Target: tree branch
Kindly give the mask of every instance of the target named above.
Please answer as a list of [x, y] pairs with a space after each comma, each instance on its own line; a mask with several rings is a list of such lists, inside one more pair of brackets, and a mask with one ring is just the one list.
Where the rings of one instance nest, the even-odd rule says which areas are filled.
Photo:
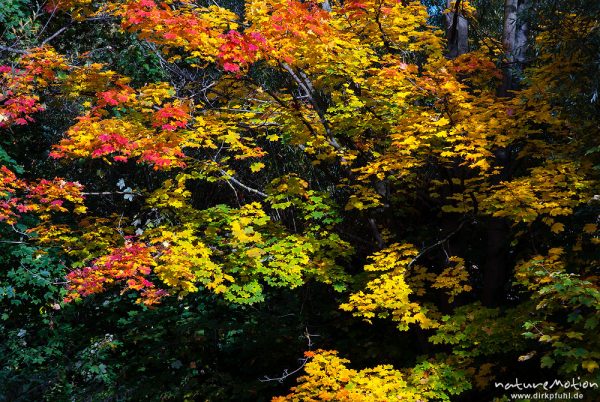
[[[271, 378], [266, 375], [259, 379], [259, 381], [264, 382], [276, 381], [281, 383], [287, 378], [302, 370], [310, 358], [311, 357], [305, 357], [303, 358], [299, 358], [298, 361], [301, 362], [300, 366], [292, 371], [288, 373], [288, 369], [285, 369], [280, 377]], [[311, 336], [320, 336], [318, 335], [309, 333], [307, 328], [305, 328], [304, 336], [307, 340], [309, 350], [313, 347], [313, 343], [311, 339]]]
[[434, 248], [441, 245], [447, 241], [453, 236], [460, 231], [466, 222], [466, 219], [463, 219], [456, 229], [451, 232], [446, 236], [442, 239], [431, 245], [423, 249], [418, 255], [414, 257], [410, 263], [408, 264], [408, 268], [409, 268], [419, 259], [428, 252]]
[[82, 192], [81, 194], [85, 196], [91, 195], [95, 196], [110, 195], [141, 195], [141, 193], [130, 191], [106, 191], [102, 192]]
[[223, 177], [229, 182], [233, 183], [243, 189], [247, 191], [258, 195], [262, 197], [268, 197], [267, 193], [261, 192], [261, 191], [250, 187], [242, 183], [241, 182], [230, 175], [229, 175], [225, 170], [221, 169], [219, 170]]
[[315, 91], [312, 84], [306, 75], [302, 71], [298, 74], [286, 63], [281, 63], [281, 65], [292, 77], [297, 84], [302, 88], [314, 109], [319, 117], [319, 119], [327, 134], [328, 138], [328, 143], [338, 151], [342, 149], [342, 147], [337, 140], [332, 134], [327, 120], [323, 111], [315, 98]]
[[41, 42], [40, 46], [42, 46], [49, 42], [55, 38], [67, 29], [69, 25], [66, 26], [61, 28], [53, 34]]
[[0, 45], [0, 51], [22, 54], [25, 55], [30, 53], [26, 50], [18, 49], [11, 47]]
[[383, 248], [384, 244], [383, 238], [382, 237], [377, 226], [376, 222], [374, 218], [369, 218], [368, 221], [374, 237], [376, 241], [379, 248]]

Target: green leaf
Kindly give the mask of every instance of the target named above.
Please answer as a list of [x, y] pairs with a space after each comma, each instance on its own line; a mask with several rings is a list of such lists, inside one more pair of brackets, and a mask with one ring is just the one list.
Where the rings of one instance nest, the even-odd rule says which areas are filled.
[[548, 355], [546, 355], [542, 357], [540, 361], [541, 361], [541, 367], [544, 368], [548, 368], [553, 366], [555, 362], [553, 358]]

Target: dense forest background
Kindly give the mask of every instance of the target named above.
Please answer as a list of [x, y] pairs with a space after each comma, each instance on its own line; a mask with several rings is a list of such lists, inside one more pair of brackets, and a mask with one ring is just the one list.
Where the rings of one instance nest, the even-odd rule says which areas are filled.
[[[276, 0], [2, 0], [0, 14], [0, 401], [84, 401], [173, 400], [246, 401], [286, 400], [381, 401], [509, 401], [512, 393], [494, 383], [573, 381], [600, 384], [599, 172], [600, 168], [600, 2], [593, 0], [324, 1]], [[582, 388], [585, 401], [600, 400], [598, 388]], [[574, 391], [564, 382], [550, 392]]]

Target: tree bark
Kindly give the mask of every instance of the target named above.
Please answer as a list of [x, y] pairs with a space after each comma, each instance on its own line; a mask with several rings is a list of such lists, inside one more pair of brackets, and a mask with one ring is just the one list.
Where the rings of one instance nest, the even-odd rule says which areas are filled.
[[529, 5], [529, 0], [505, 0], [503, 36], [502, 41], [504, 49], [506, 61], [503, 84], [499, 96], [509, 96], [509, 92], [517, 88], [520, 74], [526, 61], [526, 56], [528, 45], [528, 25], [523, 17]]
[[447, 58], [452, 59], [468, 52], [468, 20], [460, 13], [461, 0], [457, 0], [453, 7], [452, 4], [452, 0], [447, 0], [447, 9], [452, 7], [452, 11], [445, 15], [448, 46]]
[[[498, 305], [502, 299], [504, 287], [508, 278], [509, 262], [508, 256], [509, 250], [508, 240], [510, 227], [504, 219], [491, 217], [486, 222], [486, 234], [487, 240], [485, 252], [485, 261], [483, 269], [483, 282], [482, 301], [484, 305], [492, 307]], [[505, 0], [503, 39], [503, 45], [507, 62], [503, 72], [503, 83], [498, 92], [499, 97], [511, 97], [511, 91], [518, 87], [520, 75], [525, 63], [528, 43], [527, 37], [528, 29], [526, 22], [523, 18], [523, 13], [529, 5], [529, 0]], [[496, 152], [496, 160], [502, 167], [502, 172], [498, 180], [510, 180], [510, 174], [511, 156], [507, 149], [501, 149]]]

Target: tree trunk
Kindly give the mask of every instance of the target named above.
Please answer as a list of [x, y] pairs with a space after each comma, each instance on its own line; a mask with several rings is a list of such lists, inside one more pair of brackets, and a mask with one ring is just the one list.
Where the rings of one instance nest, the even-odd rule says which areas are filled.
[[[511, 91], [518, 87], [520, 75], [525, 62], [528, 43], [527, 38], [528, 27], [522, 16], [529, 4], [529, 0], [505, 0], [504, 28], [503, 33], [503, 45], [507, 62], [504, 68], [503, 83], [497, 94], [501, 97], [511, 97]], [[487, 240], [485, 262], [483, 269], [483, 285], [482, 300], [485, 306], [497, 306], [502, 299], [504, 286], [508, 278], [508, 240], [510, 227], [504, 219], [490, 217], [486, 223]], [[506, 149], [499, 149], [496, 153], [496, 160], [502, 167], [502, 172], [498, 180], [510, 180], [509, 176], [511, 161], [510, 152]]]
[[487, 241], [485, 251], [486, 253], [483, 274], [483, 284], [482, 301], [485, 306], [493, 307], [499, 304], [503, 297], [504, 286], [507, 280], [508, 262], [508, 254], [507, 243], [509, 227], [505, 220], [500, 218], [492, 217], [486, 221], [486, 231]]
[[509, 91], [516, 89], [518, 86], [518, 79], [525, 63], [528, 44], [527, 36], [528, 34], [528, 27], [527, 23], [523, 17], [529, 5], [529, 0], [505, 0], [504, 25], [502, 42], [504, 47], [506, 62], [504, 69], [504, 78], [502, 87], [499, 96], [509, 96]]
[[[463, 54], [468, 52], [468, 20], [461, 14], [460, 10], [461, 0], [457, 0], [451, 12], [445, 14], [448, 46], [447, 58], [451, 59], [455, 58]], [[447, 7], [452, 8], [452, 0], [447, 0]]]

